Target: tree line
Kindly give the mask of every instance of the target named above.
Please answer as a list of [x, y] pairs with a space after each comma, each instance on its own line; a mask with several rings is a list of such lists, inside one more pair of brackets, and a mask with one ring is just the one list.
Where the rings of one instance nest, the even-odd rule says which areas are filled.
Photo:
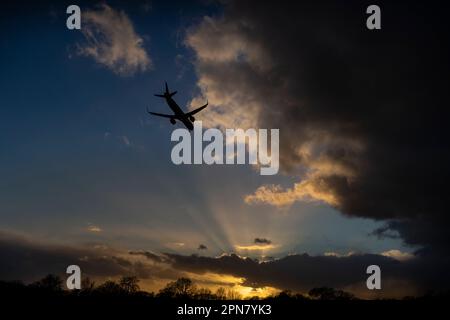
[[[81, 289], [67, 290], [65, 288], [63, 279], [56, 275], [50, 274], [39, 280], [28, 284], [18, 281], [0, 281], [0, 294], [5, 295], [42, 296], [62, 296], [127, 297], [175, 299], [220, 300], [243, 300], [242, 295], [232, 288], [228, 288], [220, 287], [214, 292], [207, 288], [198, 287], [191, 279], [183, 277], [169, 283], [163, 288], [157, 292], [150, 292], [142, 290], [139, 284], [140, 280], [135, 276], [123, 276], [118, 281], [108, 280], [98, 285], [88, 277], [83, 278], [81, 284]], [[311, 289], [307, 294], [296, 293], [289, 290], [281, 291], [263, 299], [292, 300], [333, 300], [346, 301], [359, 300], [352, 293], [328, 287], [319, 287]], [[449, 293], [442, 293], [438, 294], [430, 293], [421, 298], [431, 298], [448, 297]], [[255, 300], [262, 299], [257, 296], [245, 298]], [[403, 300], [416, 299], [413, 297], [404, 297]]]

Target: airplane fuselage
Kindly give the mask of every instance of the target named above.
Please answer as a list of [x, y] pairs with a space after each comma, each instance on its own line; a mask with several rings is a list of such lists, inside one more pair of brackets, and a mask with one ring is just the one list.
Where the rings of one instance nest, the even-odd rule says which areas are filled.
[[167, 118], [169, 118], [171, 123], [175, 125], [177, 120], [183, 123], [187, 129], [192, 130], [194, 129], [193, 123], [195, 120], [194, 115], [202, 110], [208, 106], [208, 100], [205, 105], [185, 113], [172, 98], [178, 91], [170, 92], [166, 81], [165, 86], [165, 92], [162, 94], [155, 94], [156, 97], [164, 98], [167, 104], [170, 108], [174, 114], [165, 114], [154, 112], [152, 112], [147, 109], [147, 112], [152, 115]]
[[179, 120], [190, 130], [193, 130], [193, 125], [189, 118], [188, 118], [182, 110], [174, 100], [170, 97], [166, 97], [166, 102], [170, 108], [174, 113]]

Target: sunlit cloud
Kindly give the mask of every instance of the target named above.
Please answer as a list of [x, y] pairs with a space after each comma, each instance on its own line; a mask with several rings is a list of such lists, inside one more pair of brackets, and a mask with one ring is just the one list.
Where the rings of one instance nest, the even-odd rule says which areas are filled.
[[105, 66], [117, 74], [125, 76], [148, 70], [152, 66], [152, 62], [143, 46], [143, 40], [141, 36], [137, 34], [132, 23], [127, 15], [122, 11], [115, 10], [106, 4], [102, 4], [98, 10], [87, 10], [83, 12], [83, 26], [81, 30], [85, 38], [86, 42], [82, 44], [78, 44], [78, 54], [91, 57], [97, 62]]
[[[315, 6], [296, 11], [300, 18], [286, 25], [283, 18], [298, 6], [262, 6], [255, 15], [253, 6], [245, 2], [227, 1], [225, 14], [213, 17], [206, 17], [187, 31], [185, 42], [195, 53], [194, 65], [200, 92], [191, 102], [192, 109], [208, 97], [211, 105], [203, 120], [205, 126], [232, 127], [280, 128], [280, 158], [281, 172], [296, 177], [297, 183], [290, 187], [265, 185], [245, 197], [246, 204], [268, 204], [280, 208], [288, 207], [296, 202], [315, 201], [324, 203], [349, 216], [371, 218], [375, 220], [400, 219], [386, 224], [388, 229], [395, 230], [411, 245], [429, 244], [440, 247], [447, 247], [447, 203], [441, 195], [448, 166], [439, 148], [431, 148], [426, 143], [420, 144], [413, 141], [439, 141], [434, 145], [445, 144], [439, 127], [423, 121], [429, 114], [429, 109], [423, 108], [425, 93], [445, 100], [445, 90], [433, 90], [436, 86], [423, 86], [422, 77], [404, 78], [404, 73], [393, 73], [391, 66], [392, 57], [381, 57], [374, 55], [372, 60], [380, 58], [379, 64], [367, 64], [368, 58], [344, 53], [359, 50], [376, 53], [377, 43], [364, 43], [357, 41], [362, 34], [347, 32], [346, 19], [335, 20], [339, 27], [322, 24], [322, 28], [315, 28], [322, 17], [320, 8]], [[402, 46], [389, 37], [398, 64], [404, 63], [402, 48], [416, 47], [417, 42], [414, 38], [402, 39]], [[378, 94], [367, 100], [367, 85], [361, 80], [374, 73], [387, 81], [378, 81]], [[403, 88], [405, 100], [399, 101], [392, 90], [392, 83], [404, 83], [407, 79], [408, 85]], [[417, 56], [425, 60], [430, 52], [417, 45]], [[405, 110], [409, 110], [418, 116], [405, 123]], [[276, 15], [281, 28], [275, 28], [266, 21], [272, 21]], [[426, 172], [435, 167], [436, 173], [419, 175], [416, 172]], [[440, 67], [441, 59], [432, 62], [435, 69]], [[414, 67], [415, 61], [407, 61], [408, 70]], [[341, 14], [351, 16], [351, 11], [342, 10]], [[379, 110], [393, 110], [389, 115]], [[398, 173], [401, 165], [403, 170], [405, 174]]]
[[[392, 249], [380, 253], [381, 256], [392, 258], [399, 261], [406, 261], [414, 258], [415, 256], [412, 254], [407, 252], [403, 252], [397, 249]], [[322, 255], [332, 257], [352, 257], [350, 256], [361, 254], [359, 253], [354, 251], [350, 251], [346, 253], [342, 253], [330, 251], [331, 252], [326, 252]]]
[[169, 247], [184, 247], [185, 245], [185, 243], [183, 242], [170, 242], [166, 244]]
[[266, 297], [275, 295], [281, 291], [282, 290], [272, 287], [251, 287], [238, 285], [235, 288], [236, 291], [245, 298], [255, 297], [264, 298]]
[[95, 225], [90, 224], [89, 226], [88, 224], [87, 231], [95, 233], [98, 233], [104, 231], [101, 228]]
[[298, 201], [320, 201], [335, 207], [339, 205], [339, 201], [335, 194], [328, 187], [325, 181], [317, 176], [311, 176], [308, 180], [308, 178], [298, 183], [295, 183], [293, 188], [288, 188], [284, 189], [279, 185], [264, 185], [260, 187], [252, 194], [244, 197], [244, 201], [248, 204], [269, 204], [278, 207], [287, 207]]
[[349, 257], [356, 254], [358, 254], [353, 251], [350, 251], [344, 254], [336, 252], [332, 252], [333, 251], [329, 252], [324, 252], [324, 254], [322, 255], [329, 257]]
[[396, 249], [392, 249], [392, 250], [385, 251], [381, 253], [381, 255], [395, 259], [401, 261], [406, 261], [414, 258], [414, 255], [410, 253], [401, 251]]
[[232, 287], [243, 284], [245, 282], [245, 278], [231, 275], [229, 274], [224, 274], [212, 272], [206, 272], [201, 274], [190, 272], [186, 274], [193, 280], [197, 283], [205, 286], [212, 290], [214, 290], [220, 287]]
[[252, 251], [259, 250], [268, 250], [276, 248], [278, 246], [271, 244], [253, 244], [251, 245], [237, 245], [234, 247], [238, 250], [248, 250]]

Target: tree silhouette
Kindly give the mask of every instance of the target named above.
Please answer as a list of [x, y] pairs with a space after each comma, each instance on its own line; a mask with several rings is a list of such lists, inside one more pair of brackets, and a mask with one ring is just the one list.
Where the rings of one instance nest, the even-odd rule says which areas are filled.
[[49, 292], [56, 292], [54, 293], [61, 292], [63, 289], [63, 281], [59, 276], [51, 274], [49, 274], [42, 279], [31, 284], [30, 287], [37, 289], [40, 289]]
[[237, 300], [242, 299], [242, 296], [236, 291], [232, 289], [226, 289], [222, 287], [220, 287], [216, 290], [215, 294], [215, 298], [218, 300]]
[[196, 290], [194, 297], [195, 299], [204, 300], [214, 300], [216, 299], [216, 295], [214, 295], [211, 291], [211, 290], [204, 288], [200, 288]]
[[241, 300], [243, 296], [236, 291], [232, 289], [228, 289], [226, 294], [226, 298], [229, 300]]
[[84, 277], [81, 282], [81, 292], [86, 293], [91, 293], [95, 288], [95, 282], [93, 281], [88, 277]]
[[216, 291], [215, 295], [218, 300], [225, 300], [226, 298], [226, 292], [225, 288], [221, 287], [219, 287]]
[[125, 292], [121, 286], [115, 282], [110, 280], [108, 280], [99, 286], [96, 290], [96, 292], [102, 295], [120, 295], [125, 293]]
[[314, 288], [309, 291], [309, 296], [319, 300], [352, 300], [356, 297], [352, 294], [341, 290], [337, 290], [333, 288], [325, 287], [321, 287], [319, 288]]
[[292, 292], [290, 291], [292, 290], [284, 290], [280, 292], [279, 293], [276, 297], [277, 299], [286, 300], [291, 299], [293, 296]]
[[[169, 283], [156, 294], [139, 290], [139, 279], [134, 276], [126, 276], [121, 278], [118, 282], [109, 280], [96, 287], [95, 282], [88, 278], [83, 278], [81, 290], [66, 290], [63, 286], [63, 281], [60, 277], [50, 274], [28, 286], [18, 281], [0, 281], [0, 295], [16, 297], [39, 298], [53, 298], [57, 296], [67, 299], [76, 299], [84, 299], [83, 296], [89, 297], [86, 301], [99, 299], [100, 302], [103, 298], [112, 299], [118, 298], [121, 302], [125, 297], [127, 301], [148, 301], [164, 298], [207, 300], [239, 300], [243, 298], [239, 292], [230, 287], [229, 288], [219, 287], [213, 294], [210, 289], [196, 287], [191, 279], [187, 278], [180, 278], [177, 280]], [[278, 300], [283, 300], [282, 303], [293, 301], [303, 301], [306, 303], [312, 300], [326, 301], [333, 300], [341, 301], [358, 300], [353, 294], [341, 290], [328, 287], [318, 287], [310, 290], [308, 295], [304, 295], [286, 290], [270, 297], [260, 298], [256, 296], [252, 297], [247, 297], [244, 299], [258, 299], [263, 300], [267, 299]], [[436, 293], [430, 293], [420, 297], [405, 297], [403, 301], [425, 301], [448, 300], [450, 294], [449, 290]]]
[[125, 276], [120, 279], [120, 287], [128, 294], [133, 294], [139, 291], [140, 289], [139, 284], [138, 286], [139, 280], [136, 276]]
[[163, 297], [182, 298], [192, 298], [196, 292], [196, 288], [191, 279], [187, 278], [180, 278], [173, 282], [168, 283], [165, 288], [161, 289], [158, 295]]

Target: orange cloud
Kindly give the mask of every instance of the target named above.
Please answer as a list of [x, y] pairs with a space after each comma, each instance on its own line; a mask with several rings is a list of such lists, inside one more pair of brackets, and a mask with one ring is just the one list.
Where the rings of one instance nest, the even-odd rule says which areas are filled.
[[90, 225], [87, 227], [87, 231], [96, 233], [101, 232], [102, 232], [102, 229], [99, 227], [94, 225]]
[[267, 250], [276, 248], [278, 246], [276, 246], [272, 244], [254, 244], [252, 245], [237, 245], [234, 247], [238, 250]]
[[266, 185], [259, 187], [252, 195], [247, 195], [244, 199], [246, 203], [251, 204], [266, 203], [278, 207], [286, 207], [291, 205], [297, 201], [322, 201], [334, 207], [339, 206], [339, 200], [323, 179], [318, 175], [310, 175], [308, 178], [298, 183], [295, 183], [293, 188], [282, 189], [282, 187], [278, 185]]

